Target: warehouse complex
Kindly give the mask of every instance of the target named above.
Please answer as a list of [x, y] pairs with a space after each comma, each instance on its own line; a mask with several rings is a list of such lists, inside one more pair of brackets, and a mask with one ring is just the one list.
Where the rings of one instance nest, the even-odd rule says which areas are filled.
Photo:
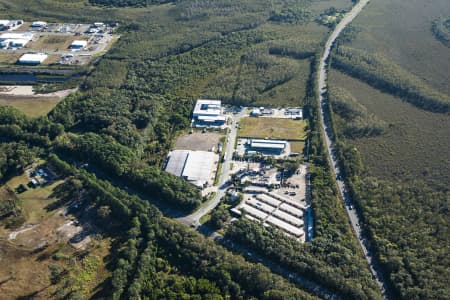
[[219, 127], [225, 124], [227, 119], [225, 114], [223, 112], [222, 105], [220, 100], [215, 100], [199, 99], [196, 103], [193, 113], [192, 123], [194, 127]]
[[[181, 178], [201, 188], [203, 197], [214, 199], [212, 203], [228, 202], [233, 208], [228, 207], [235, 217], [241, 216], [259, 223], [266, 227], [272, 227], [297, 240], [303, 242], [311, 238], [307, 230], [313, 222], [307, 217], [310, 209], [307, 198], [306, 166], [301, 164], [300, 159], [292, 155], [293, 143], [298, 142], [303, 137], [296, 131], [303, 130], [303, 121], [293, 121], [303, 117], [302, 108], [264, 108], [250, 109], [242, 107], [238, 108], [223, 108], [220, 100], [198, 99], [192, 113], [192, 127], [203, 128], [196, 132], [192, 130], [183, 137], [183, 142], [176, 147], [189, 150], [175, 150], [170, 152], [165, 167], [165, 171]], [[208, 143], [208, 135], [213, 132], [220, 136], [215, 142], [218, 149], [218, 155], [214, 151], [215, 147]], [[283, 164], [288, 161], [292, 163], [287, 166], [294, 165], [295, 169], [289, 168]], [[190, 225], [197, 226], [199, 219], [193, 221]], [[209, 146], [200, 148], [199, 144], [204, 144]], [[210, 129], [211, 133], [205, 133]]]
[[174, 175], [185, 179], [195, 185], [201, 188], [205, 187], [211, 184], [214, 179], [214, 175], [218, 159], [218, 155], [212, 152], [202, 151], [178, 150], [174, 150], [169, 154], [166, 166], [165, 171]]

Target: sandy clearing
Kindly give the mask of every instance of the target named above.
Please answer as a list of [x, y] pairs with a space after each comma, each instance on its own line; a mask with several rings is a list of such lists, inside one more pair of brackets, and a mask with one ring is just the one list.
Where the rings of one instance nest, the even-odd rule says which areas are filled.
[[33, 229], [39, 225], [40, 224], [35, 224], [37, 225], [27, 225], [23, 228], [22, 229], [11, 232], [8, 237], [8, 240], [15, 240], [19, 234], [20, 234]]
[[77, 88], [63, 90], [51, 93], [42, 94], [38, 94], [34, 92], [33, 87], [32, 85], [18, 85], [14, 86], [0, 86], [0, 95], [21, 96], [38, 97], [43, 97], [47, 98], [52, 97], [63, 98], [67, 96], [71, 93], [77, 90]]

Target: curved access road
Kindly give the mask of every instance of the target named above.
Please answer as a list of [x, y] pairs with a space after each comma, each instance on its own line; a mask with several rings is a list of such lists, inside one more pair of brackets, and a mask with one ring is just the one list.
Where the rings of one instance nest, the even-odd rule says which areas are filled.
[[231, 123], [230, 131], [227, 138], [228, 139], [225, 151], [225, 160], [222, 165], [221, 173], [219, 175], [219, 180], [218, 187], [216, 190], [216, 194], [214, 198], [200, 207], [198, 210], [187, 216], [176, 218], [179, 222], [197, 229], [200, 227], [200, 218], [205, 215], [211, 211], [219, 204], [221, 199], [224, 197], [229, 186], [228, 181], [230, 177], [231, 165], [230, 165], [234, 150], [234, 143], [237, 137], [237, 125], [241, 118], [245, 117], [247, 114], [246, 108], [237, 114], [231, 117], [232, 121]]
[[360, 0], [349, 13], [347, 13], [331, 34], [326, 43], [324, 51], [320, 60], [318, 86], [320, 93], [319, 97], [320, 101], [320, 118], [325, 134], [324, 134], [329, 158], [333, 167], [332, 169], [334, 173], [338, 187], [344, 201], [345, 207], [350, 220], [351, 225], [362, 249], [371, 271], [376, 281], [380, 288], [385, 299], [390, 299], [387, 286], [379, 267], [374, 259], [374, 255], [368, 245], [368, 242], [362, 233], [359, 217], [357, 213], [353, 208], [352, 198], [351, 200], [346, 190], [346, 188], [338, 162], [337, 158], [334, 154], [334, 149], [331, 138], [331, 130], [325, 121], [324, 112], [326, 105], [325, 100], [323, 96], [327, 89], [327, 65], [331, 50], [335, 41], [344, 28], [354, 20], [370, 0]]

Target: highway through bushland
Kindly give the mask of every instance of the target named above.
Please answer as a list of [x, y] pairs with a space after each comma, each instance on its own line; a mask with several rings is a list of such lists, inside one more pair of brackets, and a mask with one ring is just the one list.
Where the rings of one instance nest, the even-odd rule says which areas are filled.
[[369, 245], [367, 238], [363, 235], [358, 214], [354, 208], [352, 200], [348, 194], [337, 157], [334, 154], [334, 148], [331, 136], [332, 130], [325, 121], [324, 111], [327, 111], [327, 104], [324, 96], [327, 91], [327, 73], [329, 57], [334, 43], [340, 34], [345, 28], [349, 24], [356, 18], [370, 0], [360, 0], [353, 8], [350, 12], [346, 14], [330, 35], [327, 41], [322, 55], [320, 61], [318, 83], [320, 106], [320, 118], [324, 133], [327, 151], [332, 167], [331, 169], [335, 176], [338, 188], [340, 192], [354, 233], [359, 242], [370, 269], [377, 283], [380, 288], [385, 299], [391, 299], [390, 294], [388, 291], [387, 285], [379, 266], [374, 258], [374, 254]]

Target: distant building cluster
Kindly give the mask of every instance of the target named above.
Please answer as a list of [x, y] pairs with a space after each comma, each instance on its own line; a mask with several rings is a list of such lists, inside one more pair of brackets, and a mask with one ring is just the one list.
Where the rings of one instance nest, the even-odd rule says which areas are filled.
[[[29, 55], [24, 55], [16, 62], [20, 64], [36, 65], [45, 61], [49, 55], [61, 55], [58, 63], [67, 65], [76, 64], [84, 64], [90, 61], [93, 55], [104, 51], [106, 45], [112, 41], [112, 36], [114, 29], [119, 23], [106, 24], [101, 22], [96, 22], [92, 24], [50, 23], [44, 21], [38, 20], [31, 22], [25, 22], [22, 20], [0, 20], [0, 49], [9, 50], [13, 52], [20, 49], [27, 48]], [[62, 42], [53, 44], [46, 40], [41, 43], [36, 43], [39, 39], [56, 34], [62, 34], [58, 36]], [[67, 49], [60, 49], [61, 46], [67, 47], [66, 42], [71, 42]], [[75, 36], [78, 37], [74, 40], [69, 36]], [[79, 51], [75, 56], [71, 53]], [[45, 50], [46, 54], [35, 52], [44, 52]]]

